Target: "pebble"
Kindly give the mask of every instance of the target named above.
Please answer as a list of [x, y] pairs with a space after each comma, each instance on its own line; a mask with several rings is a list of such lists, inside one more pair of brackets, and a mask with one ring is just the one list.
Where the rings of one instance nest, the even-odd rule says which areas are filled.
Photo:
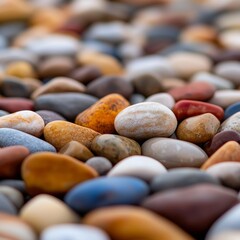
[[51, 122], [53, 121], [60, 120], [64, 120], [62, 121], [67, 120], [59, 114], [55, 112], [46, 110], [40, 110], [35, 112], [37, 113], [37, 114], [41, 116], [43, 120], [45, 125], [46, 125]]
[[168, 93], [174, 98], [176, 102], [182, 100], [189, 100], [206, 101], [213, 97], [214, 94], [216, 89], [215, 86], [209, 83], [203, 82], [193, 82], [184, 86], [176, 87], [169, 90]]
[[167, 137], [173, 134], [177, 126], [177, 120], [173, 112], [168, 108], [162, 104], [158, 103], [148, 102], [144, 102], [130, 106], [121, 111], [117, 116], [114, 123], [116, 131], [121, 135], [127, 137], [139, 140], [143, 139], [147, 139], [155, 137]]
[[210, 156], [215, 152], [223, 145], [229, 141], [235, 141], [239, 143], [240, 143], [240, 136], [237, 132], [230, 130], [226, 130], [221, 132], [220, 132], [215, 135], [204, 147], [205, 152]]
[[105, 232], [98, 228], [90, 226], [83, 224], [58, 224], [58, 225], [46, 228], [42, 233], [40, 239], [43, 240], [51, 240], [55, 239], [62, 240], [68, 239], [75, 240], [84, 240], [88, 239], [95, 240], [110, 240], [110, 239]]
[[60, 224], [69, 223], [79, 223], [79, 217], [63, 202], [56, 198], [50, 195], [44, 194], [40, 194], [32, 199], [23, 206], [20, 213], [20, 218], [27, 223], [38, 233], [40, 233], [48, 227]]
[[40, 139], [31, 135], [15, 129], [5, 128], [0, 128], [0, 147], [7, 147], [12, 146], [21, 145], [27, 148], [31, 153], [44, 151], [55, 152], [56, 152], [56, 149], [52, 145], [47, 142]]
[[134, 94], [132, 94], [131, 98], [129, 100], [130, 104], [133, 105], [139, 103], [144, 102], [145, 98], [143, 95], [136, 93]]
[[161, 175], [165, 175], [167, 172], [166, 168], [159, 162], [152, 158], [138, 155], [139, 156], [132, 156], [125, 158], [120, 162], [113, 167], [108, 174], [108, 176], [112, 177], [119, 176], [129, 176], [138, 178], [143, 180], [147, 182], [149, 182], [155, 177]]
[[177, 129], [176, 132], [178, 139], [193, 143], [198, 144], [204, 143], [212, 139], [217, 132], [220, 126], [220, 122], [213, 114], [209, 113], [205, 113], [197, 116], [191, 117], [185, 119], [179, 124]]
[[69, 92], [84, 93], [86, 89], [84, 85], [72, 79], [64, 77], [58, 77], [51, 80], [46, 84], [38, 88], [32, 93], [31, 98], [33, 99], [37, 99], [39, 96], [52, 93], [65, 93]]
[[222, 123], [220, 128], [219, 131], [223, 131], [230, 130], [234, 131], [238, 133], [240, 133], [239, 123], [240, 121], [240, 112], [237, 112], [228, 118]]
[[98, 173], [100, 175], [104, 175], [108, 173], [112, 168], [112, 164], [107, 158], [103, 157], [96, 156], [98, 157], [93, 157], [87, 160], [86, 163], [88, 165], [95, 169]]
[[6, 180], [1, 180], [0, 182], [0, 186], [8, 186], [15, 189], [19, 191], [23, 194], [26, 194], [24, 181], [22, 180], [4, 179]]
[[154, 94], [150, 96], [145, 99], [145, 102], [155, 102], [160, 103], [164, 105], [170, 109], [172, 109], [173, 108], [175, 104], [175, 100], [174, 99], [170, 94], [166, 93], [158, 93]]
[[239, 155], [240, 157], [240, 148], [239, 143], [238, 143], [234, 141], [228, 141], [223, 145], [213, 154], [212, 154], [202, 166], [201, 168], [205, 170], [214, 165], [215, 164], [223, 162], [239, 162], [240, 160]]
[[189, 186], [192, 186], [198, 184], [202, 184], [206, 183], [207, 184], [220, 185], [220, 182], [217, 177], [210, 175], [210, 173], [207, 173], [198, 169], [190, 168], [180, 168], [178, 169], [173, 169], [166, 173], [167, 174], [156, 175], [152, 180], [150, 185], [152, 192], [163, 192], [168, 190], [172, 190]]
[[139, 179], [131, 177], [112, 177], [111, 180], [107, 177], [102, 177], [97, 179], [91, 180], [76, 186], [67, 193], [64, 199], [67, 204], [73, 209], [80, 214], [88, 212], [100, 207], [116, 205], [134, 205], [139, 203], [148, 195], [149, 191], [148, 186], [146, 183]]
[[55, 153], [40, 152], [38, 153], [32, 154], [24, 160], [22, 167], [22, 177], [26, 185], [27, 190], [30, 195], [36, 195], [42, 193], [47, 193], [53, 195], [62, 195], [66, 193], [73, 187], [79, 183], [97, 177], [98, 175], [96, 171], [90, 167], [72, 157], [61, 154]]
[[239, 42], [240, 36], [240, 31], [237, 29], [229, 29], [224, 31], [219, 34], [219, 40], [220, 44], [222, 44], [224, 48], [229, 49], [236, 50], [240, 50], [240, 46]]
[[105, 231], [111, 238], [116, 239], [126, 240], [135, 239], [149, 239], [153, 240], [162, 239], [187, 240], [193, 240], [193, 238], [176, 225], [166, 219], [140, 207], [126, 206], [118, 206], [112, 207], [102, 208], [95, 210], [86, 215], [83, 219], [83, 223], [93, 226], [97, 227]]
[[115, 119], [119, 112], [120, 112], [124, 109], [129, 106], [129, 103], [125, 98], [118, 94], [109, 94], [99, 100], [89, 108], [77, 115], [76, 120], [75, 118], [75, 123], [81, 126], [90, 128], [102, 134], [107, 134], [115, 133], [114, 122]]
[[14, 205], [6, 195], [2, 193], [0, 193], [0, 213], [5, 213], [13, 215], [17, 215], [17, 209]]
[[4, 116], [0, 117], [0, 128], [9, 128], [18, 130], [32, 135], [38, 137], [42, 135], [44, 126], [44, 122], [42, 118], [36, 113], [32, 111], [26, 110], [22, 111], [20, 111]]
[[[61, 115], [68, 120], [73, 121], [80, 112], [82, 112], [95, 103], [98, 99], [92, 96], [82, 93], [49, 93], [51, 94], [47, 94], [37, 97], [34, 102], [35, 110], [46, 110], [53, 111]], [[1, 106], [1, 98], [0, 100], [0, 108]]]
[[5, 116], [9, 114], [9, 112], [2, 110], [0, 110], [0, 117]]
[[224, 114], [224, 118], [226, 119], [232, 116], [240, 111], [240, 102], [238, 102], [236, 103], [231, 105], [226, 108]]
[[240, 236], [240, 232], [237, 230], [230, 230], [228, 231], [218, 233], [220, 234], [212, 235], [214, 236], [207, 239], [209, 240], [238, 240]]
[[231, 188], [239, 191], [240, 189], [240, 177], [239, 179], [240, 173], [240, 163], [238, 162], [223, 162], [214, 165], [208, 168], [206, 171], [213, 176], [219, 179], [223, 185], [229, 188]]
[[3, 110], [8, 111], [6, 112], [12, 113], [23, 110], [29, 110], [33, 111], [34, 109], [34, 104], [32, 100], [27, 99], [23, 98], [12, 97], [10, 98], [0, 98], [0, 109]]
[[102, 135], [96, 136], [93, 140], [90, 147], [92, 151], [93, 152], [98, 156], [106, 157], [109, 160], [114, 164], [118, 163], [118, 162], [127, 157], [134, 155], [140, 155], [141, 153], [141, 148], [139, 144], [135, 141], [129, 138], [112, 134], [104, 134]]
[[93, 157], [94, 157], [93, 153], [85, 146], [79, 142], [75, 141], [70, 141], [59, 150], [59, 153], [70, 156], [79, 160], [83, 162], [84, 162]]
[[7, 147], [4, 147], [0, 149], [0, 178], [5, 179], [11, 179], [18, 178], [20, 177], [21, 169], [21, 165], [24, 160], [30, 153], [28, 149], [29, 148], [27, 148], [23, 146], [11, 146]]
[[[198, 184], [190, 187], [182, 188], [175, 190], [169, 190], [162, 193], [158, 193], [153, 195], [149, 197], [143, 201], [142, 206], [157, 213], [173, 222], [187, 231], [193, 234], [198, 234], [205, 233], [218, 218], [233, 206], [238, 203], [238, 200], [235, 191], [225, 188], [209, 184]], [[193, 216], [190, 209], [196, 208]]]
[[65, 121], [54, 121], [47, 124], [44, 129], [44, 136], [45, 140], [51, 144], [57, 149], [59, 150], [65, 145], [71, 141], [75, 141], [79, 142], [89, 148], [90, 147], [93, 140], [96, 136], [100, 135], [101, 134], [89, 128], [83, 127], [73, 123]]
[[7, 239], [16, 240], [37, 240], [37, 238], [36, 234], [30, 226], [25, 221], [21, 220], [21, 218], [11, 215], [4, 213], [0, 213], [0, 236], [4, 237], [2, 238], [3, 240]]
[[167, 168], [188, 167], [192, 167], [199, 168], [208, 158], [205, 152], [198, 146], [192, 143], [175, 139], [165, 138], [153, 138], [144, 142], [142, 146], [142, 155], [153, 158], [157, 160], [161, 163]]

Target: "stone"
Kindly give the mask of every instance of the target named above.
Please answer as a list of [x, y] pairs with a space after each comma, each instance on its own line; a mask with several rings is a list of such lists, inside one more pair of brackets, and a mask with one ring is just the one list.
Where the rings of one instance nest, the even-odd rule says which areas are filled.
[[65, 121], [63, 120], [67, 120], [59, 114], [55, 112], [46, 110], [40, 110], [35, 112], [37, 113], [37, 114], [41, 116], [43, 120], [45, 125], [46, 125], [50, 122], [58, 120]]
[[145, 98], [143, 95], [136, 93], [132, 94], [132, 95], [129, 100], [130, 104], [133, 105], [139, 103], [144, 102]]
[[77, 55], [77, 59], [79, 64], [85, 66], [90, 65], [96, 67], [100, 70], [103, 75], [110, 75], [119, 76], [123, 75], [124, 71], [123, 67], [118, 60], [111, 56], [106, 54], [94, 52], [92, 51], [83, 51]]
[[170, 94], [166, 93], [157, 93], [155, 94], [154, 94], [145, 99], [145, 102], [155, 102], [160, 103], [164, 105], [170, 109], [172, 109], [173, 108], [175, 104], [175, 100], [174, 99]]
[[167, 92], [175, 99], [175, 101], [185, 100], [189, 100], [206, 101], [213, 97], [214, 94], [216, 89], [215, 90], [215, 86], [209, 83], [203, 82], [193, 82], [181, 87], [177, 87], [173, 88]]
[[34, 108], [34, 105], [33, 101], [28, 99], [22, 98], [0, 98], [0, 109], [3, 110], [8, 111], [6, 112], [12, 113], [23, 110], [31, 110], [31, 112]]
[[[37, 110], [46, 110], [53, 111], [61, 115], [68, 120], [73, 121], [80, 112], [82, 112], [89, 107], [95, 103], [98, 99], [92, 96], [82, 93], [50, 93], [52, 94], [47, 94], [37, 97], [34, 102], [35, 108]], [[0, 100], [0, 108], [1, 106], [1, 98]]]
[[120, 112], [124, 109], [129, 106], [129, 103], [125, 98], [118, 94], [110, 94], [106, 96], [99, 100], [89, 108], [77, 115], [76, 120], [75, 118], [75, 123], [81, 126], [90, 128], [102, 134], [107, 134], [115, 133], [114, 122], [115, 119], [119, 112]]
[[210, 113], [214, 115], [219, 121], [223, 120], [224, 114], [224, 110], [220, 107], [216, 105], [204, 102], [191, 100], [180, 100], [182, 101], [178, 101], [174, 106], [172, 110], [179, 122], [187, 118], [194, 117], [192, 116], [197, 116], [203, 114]]
[[44, 194], [40, 194], [32, 199], [23, 206], [20, 213], [20, 218], [30, 225], [37, 233], [41, 233], [45, 229], [51, 226], [66, 223], [76, 223], [79, 221], [79, 217], [63, 202], [56, 198], [50, 195]]
[[75, 141], [70, 141], [59, 150], [59, 153], [70, 156], [84, 162], [93, 157], [94, 157], [94, 154], [85, 146], [79, 142]]
[[9, 112], [2, 110], [0, 110], [0, 117], [5, 116], [9, 114]]
[[100, 157], [96, 156], [98, 157], [93, 157], [87, 160], [86, 163], [88, 165], [95, 169], [98, 173], [100, 175], [104, 175], [110, 171], [112, 167], [112, 163], [106, 158], [104, 157]]
[[0, 193], [0, 213], [5, 213], [13, 215], [17, 215], [17, 209], [14, 205], [6, 195], [2, 193]]
[[121, 135], [127, 137], [139, 140], [143, 139], [147, 139], [155, 137], [167, 137], [174, 133], [177, 126], [177, 120], [175, 116], [171, 110], [162, 104], [158, 103], [148, 102], [144, 102], [130, 106], [121, 111], [117, 116], [114, 123], [116, 131]]
[[205, 170], [214, 165], [218, 163], [225, 162], [240, 162], [240, 148], [239, 143], [238, 143], [234, 141], [228, 141], [217, 150], [216, 152], [212, 154], [202, 166], [201, 168]]
[[15, 189], [19, 191], [23, 194], [26, 194], [24, 181], [20, 180], [8, 179], [6, 180], [1, 180], [0, 182], [0, 186], [7, 186]]
[[168, 172], [165, 174], [158, 175], [153, 178], [150, 185], [152, 193], [153, 192], [163, 192], [169, 190], [177, 189], [189, 186], [206, 183], [207, 184], [220, 185], [220, 182], [217, 177], [215, 177], [205, 172], [198, 169], [190, 168], [181, 168], [177, 169], [173, 169]]
[[207, 239], [208, 240], [238, 240], [240, 236], [240, 231], [236, 230], [229, 230], [229, 231], [218, 233], [220, 234], [212, 235], [214, 236]]
[[110, 76], [104, 76], [97, 79], [96, 79], [87, 85], [87, 90], [86, 92], [91, 95], [95, 96], [99, 98], [102, 98], [107, 95], [113, 93], [117, 93], [128, 99], [129, 99], [133, 92], [133, 88], [130, 82], [126, 80], [126, 79], [122, 77]]
[[73, 187], [79, 183], [94, 178], [98, 176], [97, 172], [92, 168], [79, 161], [74, 158], [62, 154], [42, 152], [33, 154], [26, 158], [22, 166], [22, 177], [26, 185], [26, 188], [29, 194], [33, 196], [38, 194], [45, 193], [60, 196], [66, 193]]
[[204, 143], [212, 139], [217, 132], [220, 126], [220, 122], [213, 114], [209, 113], [205, 113], [197, 116], [187, 118], [182, 121], [178, 126], [176, 133], [178, 139], [193, 143], [198, 144]]
[[95, 210], [88, 214], [83, 218], [83, 223], [88, 225], [97, 227], [105, 231], [111, 238], [116, 239], [126, 240], [135, 239], [147, 239], [156, 240], [163, 239], [186, 240], [193, 240], [193, 238], [176, 225], [166, 219], [140, 207], [126, 206], [118, 206], [112, 207], [103, 208]]
[[[236, 204], [238, 203], [235, 192], [226, 188], [209, 184], [199, 184], [193, 186], [182, 188], [175, 190], [169, 190], [162, 193], [158, 193], [153, 195], [149, 197], [143, 201], [142, 206], [157, 213], [161, 216], [166, 218], [178, 225], [188, 232], [192, 234], [204, 234], [219, 217]], [[194, 215], [190, 212], [192, 208], [196, 209]]]
[[112, 134], [105, 134], [97, 136], [93, 139], [93, 140], [91, 144], [91, 150], [98, 156], [106, 157], [109, 160], [114, 164], [118, 163], [118, 162], [127, 157], [134, 155], [140, 155], [141, 153], [141, 148], [139, 144], [135, 141], [129, 138]]
[[169, 56], [167, 57], [171, 65], [172, 63], [173, 68], [176, 72], [177, 76], [181, 78], [188, 79], [197, 72], [204, 71], [210, 72], [212, 65], [211, 60], [203, 54], [186, 52], [176, 52], [178, 53], [173, 53]]
[[58, 225], [50, 227], [44, 230], [41, 234], [41, 240], [50, 240], [55, 239], [62, 240], [66, 239], [77, 240], [84, 240], [88, 239], [95, 240], [110, 240], [110, 239], [105, 232], [98, 228], [86, 225], [87, 224], [58, 224]]
[[101, 207], [108, 206], [125, 204], [126, 205], [133, 205], [138, 204], [147, 196], [149, 192], [148, 185], [143, 181], [139, 179], [131, 177], [112, 177], [110, 178], [106, 177], [103, 177], [92, 180], [85, 182], [76, 186], [67, 193], [64, 199], [67, 204], [73, 209], [80, 214], [88, 212]]
[[234, 104], [240, 101], [240, 90], [217, 90], [209, 101], [208, 101], [209, 103], [217, 105], [225, 109], [226, 108], [233, 104]]
[[198, 146], [192, 143], [175, 139], [163, 138], [153, 138], [144, 142], [142, 146], [142, 155], [153, 158], [157, 160], [161, 163], [167, 168], [190, 167], [199, 168], [208, 158], [205, 152]]
[[224, 118], [226, 119], [232, 116], [238, 112], [240, 111], [240, 103], [238, 102], [236, 103], [231, 105], [226, 108], [224, 114]]
[[54, 121], [47, 124], [44, 129], [44, 137], [46, 141], [50, 143], [54, 146], [59, 150], [65, 145], [71, 141], [75, 141], [79, 142], [87, 147], [90, 147], [93, 140], [96, 136], [100, 135], [101, 134], [89, 128], [83, 127], [73, 123], [65, 121]]
[[205, 152], [210, 156], [215, 152], [222, 146], [226, 143], [230, 141], [235, 141], [239, 143], [240, 143], [240, 136], [237, 132], [230, 130], [227, 130], [220, 132], [215, 135], [204, 147]]
[[237, 29], [230, 29], [228, 30], [222, 31], [219, 36], [219, 40], [221, 44], [222, 44], [224, 48], [229, 49], [236, 50], [240, 50], [240, 46], [239, 42], [240, 36], [240, 31]]
[[223, 131], [230, 130], [234, 131], [238, 133], [240, 133], [239, 122], [240, 124], [240, 112], [237, 112], [231, 116], [224, 121], [221, 125], [221, 126], [219, 130], [220, 132]]
[[44, 151], [55, 152], [56, 152], [56, 149], [50, 144], [38, 138], [31, 135], [15, 129], [5, 128], [0, 128], [0, 147], [7, 147], [12, 146], [21, 145], [27, 148], [31, 153]]
[[206, 172], [219, 179], [223, 185], [229, 188], [235, 189], [235, 190], [239, 191], [240, 187], [240, 180], [239, 176], [240, 170], [240, 163], [238, 162], [221, 162], [223, 163], [219, 163], [212, 166], [207, 169]]
[[37, 240], [37, 236], [36, 234], [30, 226], [26, 222], [22, 220], [18, 217], [4, 213], [0, 213], [0, 236], [4, 237], [1, 239], [22, 240]]
[[10, 146], [8, 147], [4, 147], [0, 149], [0, 178], [5, 179], [10, 179], [19, 178], [21, 173], [21, 165], [24, 160], [30, 153], [28, 149], [29, 148], [27, 148], [23, 146]]
[[166, 92], [176, 87], [181, 87], [187, 85], [187, 82], [181, 79], [177, 78], [165, 78], [161, 80], [161, 81], [164, 91], [166, 91]]
[[35, 99], [42, 95], [53, 93], [63, 93], [72, 92], [81, 93], [85, 92], [86, 89], [84, 85], [72, 79], [64, 77], [58, 77], [51, 80], [46, 84], [37, 89], [32, 93], [31, 98], [34, 99]]
[[4, 116], [0, 117], [0, 128], [9, 128], [14, 129], [30, 134], [34, 136], [39, 137], [42, 135], [44, 126], [44, 122], [42, 118], [36, 113], [32, 111], [26, 110], [22, 110], [24, 111], [20, 111]]
[[132, 156], [125, 158], [114, 166], [110, 171], [108, 174], [109, 177], [122, 176], [129, 176], [138, 178], [143, 180], [147, 182], [150, 182], [154, 177], [166, 174], [167, 172], [166, 168], [159, 162], [156, 160], [152, 158], [144, 156], [138, 156]]

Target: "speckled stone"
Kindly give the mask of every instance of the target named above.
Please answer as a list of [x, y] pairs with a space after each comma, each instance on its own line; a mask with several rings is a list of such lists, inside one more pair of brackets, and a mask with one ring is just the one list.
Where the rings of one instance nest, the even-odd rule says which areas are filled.
[[111, 170], [112, 166], [112, 164], [107, 158], [103, 157], [96, 156], [98, 157], [93, 157], [86, 161], [86, 164], [90, 166], [96, 170], [99, 174], [100, 175], [104, 175]]
[[89, 128], [83, 127], [73, 123], [65, 121], [54, 121], [47, 124], [44, 129], [44, 137], [46, 141], [50, 143], [54, 146], [59, 150], [65, 145], [71, 141], [77, 141], [86, 146], [86, 147], [90, 147], [93, 140], [96, 136], [100, 135], [101, 134]]
[[160, 103], [169, 108], [172, 109], [175, 103], [175, 101], [173, 97], [168, 93], [158, 93], [154, 94], [145, 99], [145, 102], [155, 102]]
[[220, 126], [220, 122], [213, 114], [209, 113], [205, 113], [197, 116], [187, 118], [180, 123], [176, 131], [176, 136], [177, 134], [178, 139], [190, 142], [197, 144], [204, 143], [208, 141], [213, 138], [213, 137], [217, 132]]
[[1, 128], [0, 131], [0, 147], [5, 147], [19, 145], [26, 146], [24, 147], [28, 148], [31, 153], [35, 152], [46, 151], [55, 152], [56, 150], [53, 146], [45, 141], [42, 140], [33, 136], [18, 130], [7, 128]]
[[116, 130], [120, 135], [139, 140], [142, 139], [147, 139], [155, 137], [166, 137], [171, 135], [175, 130], [177, 126], [177, 121], [175, 116], [171, 110], [165, 106], [159, 103], [147, 102], [143, 103], [136, 104], [126, 108], [117, 115], [114, 125]]
[[52, 111], [44, 110], [43, 110], [36, 111], [37, 114], [41, 116], [43, 120], [45, 125], [46, 125], [50, 122], [58, 120], [64, 120], [62, 121], [67, 120], [64, 117], [57, 113]]
[[91, 145], [91, 149], [96, 155], [105, 157], [109, 160], [114, 164], [127, 157], [134, 155], [140, 155], [141, 153], [141, 148], [139, 144], [135, 141], [131, 139], [121, 136], [110, 134], [104, 134], [94, 138]]
[[152, 138], [143, 143], [142, 148], [142, 155], [154, 158], [163, 164], [166, 168], [189, 167], [194, 167], [198, 168], [207, 160], [207, 156], [205, 152], [201, 148], [194, 144], [184, 141], [174, 139], [164, 138]]
[[90, 179], [98, 176], [97, 172], [92, 168], [79, 161], [74, 158], [62, 154], [42, 152], [33, 154], [26, 158], [22, 166], [22, 177], [26, 185], [27, 190], [30, 195], [36, 195], [42, 193], [46, 193], [54, 195], [61, 195], [67, 193], [71, 188], [77, 184]]
[[238, 112], [234, 114], [228, 118], [222, 123], [220, 128], [219, 131], [223, 131], [230, 130], [234, 131], [238, 133], [240, 133], [240, 112]]

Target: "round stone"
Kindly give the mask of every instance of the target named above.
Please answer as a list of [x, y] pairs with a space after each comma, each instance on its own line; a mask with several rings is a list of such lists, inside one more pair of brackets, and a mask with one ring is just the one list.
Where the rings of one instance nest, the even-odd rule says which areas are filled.
[[170, 109], [172, 109], [175, 104], [175, 100], [174, 99], [170, 94], [166, 93], [158, 93], [154, 94], [145, 99], [145, 102], [155, 102], [160, 103], [164, 105]]
[[100, 175], [104, 175], [111, 170], [112, 166], [112, 164], [107, 158], [103, 157], [94, 157], [90, 158], [90, 159], [86, 161], [86, 164], [90, 166], [96, 170], [99, 174]]

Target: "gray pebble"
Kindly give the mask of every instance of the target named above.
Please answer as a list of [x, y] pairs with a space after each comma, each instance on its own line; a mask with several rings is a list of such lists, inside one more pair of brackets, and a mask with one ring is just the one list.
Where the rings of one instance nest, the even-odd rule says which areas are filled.
[[105, 175], [110, 169], [111, 171], [112, 165], [112, 164], [107, 158], [101, 157], [94, 157], [90, 159], [85, 163], [95, 169], [100, 175]]

